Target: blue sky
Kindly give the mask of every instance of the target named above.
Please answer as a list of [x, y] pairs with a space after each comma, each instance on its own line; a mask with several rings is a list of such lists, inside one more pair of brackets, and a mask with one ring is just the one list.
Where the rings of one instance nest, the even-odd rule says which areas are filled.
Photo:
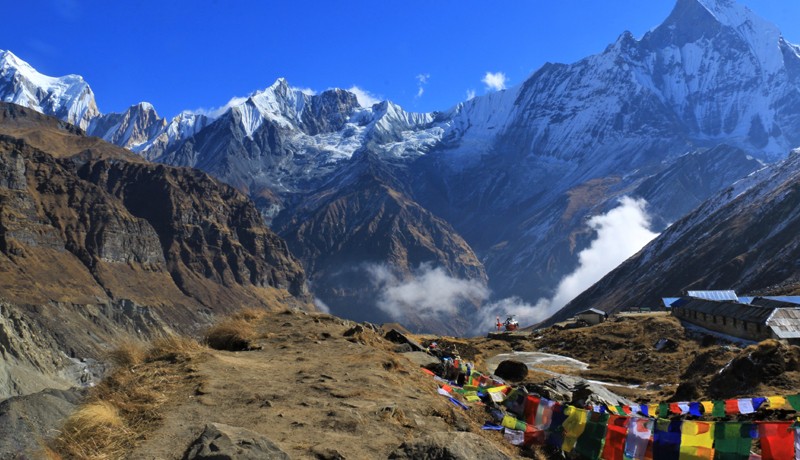
[[[410, 111], [444, 110], [467, 98], [468, 91], [480, 95], [489, 90], [484, 80], [497, 85], [503, 73], [507, 87], [518, 84], [545, 62], [571, 62], [600, 51], [627, 29], [639, 37], [665, 19], [674, 5], [674, 0], [539, 0], [480, 2], [468, 0], [342, 1], [270, 1], [202, 0], [190, 1], [8, 0], [4, 6], [4, 24], [0, 31], [0, 49], [9, 49], [43, 73], [58, 76], [71, 73], [83, 75], [94, 90], [101, 112], [121, 111], [138, 101], [151, 101], [162, 116], [173, 116], [183, 109], [212, 108], [272, 84], [279, 77], [285, 77], [294, 86], [320, 91], [332, 87], [350, 88], [356, 86], [380, 98], [391, 99]], [[796, 0], [743, 0], [752, 10], [779, 26], [787, 40], [800, 44], [800, 3]], [[485, 79], [489, 71], [495, 78]]]

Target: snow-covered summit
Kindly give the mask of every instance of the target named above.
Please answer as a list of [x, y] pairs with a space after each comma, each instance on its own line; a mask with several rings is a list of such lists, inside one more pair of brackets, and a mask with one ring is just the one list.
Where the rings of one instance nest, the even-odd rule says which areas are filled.
[[22, 105], [46, 114], [54, 116], [86, 129], [91, 119], [99, 115], [92, 90], [82, 77], [75, 75], [69, 75], [61, 77], [52, 77], [41, 74], [26, 62], [19, 58], [9, 51], [0, 51], [0, 95], [3, 101]]

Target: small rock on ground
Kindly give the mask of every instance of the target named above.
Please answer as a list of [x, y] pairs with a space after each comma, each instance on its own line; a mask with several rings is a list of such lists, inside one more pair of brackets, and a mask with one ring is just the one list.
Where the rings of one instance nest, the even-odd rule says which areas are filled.
[[184, 460], [256, 460], [260, 459], [281, 460], [288, 460], [290, 457], [265, 436], [247, 429], [227, 425], [219, 423], [211, 423], [206, 426], [202, 434], [189, 448], [184, 456]]

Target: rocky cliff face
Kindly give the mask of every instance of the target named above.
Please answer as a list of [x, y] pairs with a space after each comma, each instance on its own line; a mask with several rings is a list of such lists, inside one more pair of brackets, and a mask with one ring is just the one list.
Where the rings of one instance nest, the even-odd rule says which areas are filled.
[[[470, 247], [447, 222], [429, 212], [411, 199], [396, 176], [398, 172], [369, 152], [355, 155], [345, 177], [333, 177], [328, 188], [323, 188], [303, 199], [303, 205], [292, 213], [284, 213], [274, 224], [310, 273], [315, 295], [325, 300], [332, 309], [343, 315], [380, 323], [395, 320], [389, 313], [375, 308], [376, 289], [369, 271], [377, 266], [389, 270], [400, 279], [411, 279], [416, 269], [433, 261], [451, 277], [473, 280], [485, 285], [487, 277], [483, 266]], [[438, 330], [453, 334], [463, 334], [471, 325], [462, 315], [429, 317], [409, 315], [402, 318], [409, 327], [425, 330]], [[475, 305], [465, 305], [465, 315], [469, 316], [469, 306], [474, 310]]]
[[[233, 311], [244, 306], [283, 308], [289, 301], [301, 306], [307, 299], [304, 272], [281, 239], [265, 227], [255, 206], [244, 195], [196, 170], [148, 164], [122, 149], [91, 139], [53, 119], [20, 107], [1, 105], [0, 114], [0, 296], [17, 322], [0, 326], [7, 340], [3, 351], [29, 367], [29, 374], [40, 368], [41, 350], [58, 344], [50, 353], [78, 358], [97, 357], [101, 346], [113, 343], [114, 334], [162, 334], [170, 330], [189, 331], [209, 321], [212, 315]], [[42, 347], [18, 348], [28, 341], [24, 332], [46, 324]], [[0, 389], [1, 394], [28, 388], [23, 382]], [[87, 345], [79, 344], [87, 332], [91, 337]], [[66, 318], [72, 310], [81, 311], [75, 318]], [[51, 373], [61, 372], [56, 364]]]

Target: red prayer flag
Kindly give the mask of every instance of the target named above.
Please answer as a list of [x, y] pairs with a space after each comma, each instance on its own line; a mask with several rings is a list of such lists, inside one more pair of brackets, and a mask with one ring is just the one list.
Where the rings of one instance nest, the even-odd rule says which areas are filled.
[[435, 376], [435, 373], [432, 371], [423, 367], [419, 368], [425, 373], [431, 375], [431, 376]]
[[529, 446], [533, 444], [538, 445], [544, 445], [546, 441], [546, 433], [544, 430], [540, 430], [529, 424], [526, 428], [524, 435], [524, 446]]
[[627, 416], [632, 414], [632, 410], [631, 410], [630, 406], [624, 405], [623, 407], [622, 405], [623, 410]]
[[532, 395], [528, 395], [526, 401], [524, 409], [524, 416], [525, 422], [529, 425], [535, 425], [535, 418], [538, 407], [540, 400], [540, 398]]
[[762, 456], [762, 460], [774, 460], [793, 459], [795, 454], [794, 449], [794, 430], [789, 428], [793, 422], [789, 421], [785, 422], [759, 422], [758, 425], [759, 438], [761, 442]]
[[669, 405], [669, 409], [671, 413], [676, 414], [681, 414], [681, 410], [679, 405], [677, 404], [679, 403], [670, 403]]
[[739, 414], [739, 410], [738, 399], [730, 399], [724, 401], [725, 407], [725, 413], [729, 415], [734, 414]]
[[630, 418], [616, 415], [610, 415], [608, 422], [605, 443], [602, 453], [601, 458], [606, 459], [622, 459], [624, 456], [625, 446]]

